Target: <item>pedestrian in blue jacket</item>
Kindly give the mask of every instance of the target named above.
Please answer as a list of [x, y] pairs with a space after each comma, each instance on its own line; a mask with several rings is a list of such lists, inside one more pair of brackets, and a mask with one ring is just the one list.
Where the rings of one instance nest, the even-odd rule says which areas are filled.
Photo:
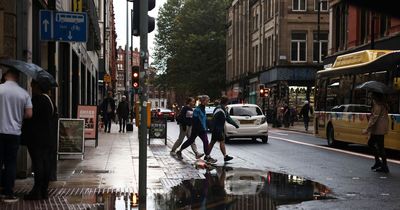
[[210, 157], [209, 152], [208, 146], [209, 143], [207, 135], [206, 117], [205, 108], [209, 101], [209, 96], [205, 95], [201, 95], [199, 99], [201, 104], [197, 106], [193, 112], [192, 125], [192, 131], [189, 139], [186, 140], [181, 147], [176, 153], [177, 157], [182, 160], [182, 151], [193, 143], [197, 137], [201, 137], [199, 138], [203, 141], [203, 145], [204, 153], [205, 155], [204, 160], [210, 163], [214, 163], [218, 160], [216, 160]]
[[224, 161], [226, 162], [233, 159], [234, 158], [226, 154], [225, 140], [225, 134], [224, 132], [225, 122], [227, 122], [231, 124], [237, 128], [239, 128], [239, 127], [236, 122], [232, 120], [232, 119], [225, 109], [225, 107], [228, 103], [228, 99], [227, 96], [222, 96], [220, 100], [220, 104], [214, 109], [213, 115], [214, 127], [212, 130], [212, 135], [211, 142], [209, 145], [209, 152], [210, 154], [212, 150], [214, 145], [218, 140], [220, 143], [220, 149], [224, 157]]

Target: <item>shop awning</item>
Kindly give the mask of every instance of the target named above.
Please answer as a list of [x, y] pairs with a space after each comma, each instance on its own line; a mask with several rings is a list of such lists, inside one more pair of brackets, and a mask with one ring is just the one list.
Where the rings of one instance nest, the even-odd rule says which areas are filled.
[[337, 57], [335, 62], [331, 68], [327, 68], [323, 70], [317, 72], [317, 77], [326, 76], [330, 76], [348, 74], [354, 74], [374, 72], [380, 71], [384, 71], [392, 69], [396, 69], [400, 64], [400, 51], [380, 50], [366, 50], [339, 56]]

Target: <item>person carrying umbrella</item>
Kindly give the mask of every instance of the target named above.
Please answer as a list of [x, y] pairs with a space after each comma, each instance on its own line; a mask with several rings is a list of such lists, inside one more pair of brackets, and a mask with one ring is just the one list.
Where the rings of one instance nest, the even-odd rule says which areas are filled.
[[23, 119], [32, 118], [32, 104], [31, 99], [27, 91], [20, 87], [17, 82], [19, 79], [19, 71], [10, 68], [5, 74], [5, 83], [0, 84], [0, 168], [4, 168], [4, 173], [1, 174], [1, 180], [2, 190], [1, 194], [5, 195], [4, 202], [14, 202], [18, 201], [14, 194], [13, 189], [16, 176], [17, 154], [20, 142], [21, 130]]
[[388, 116], [388, 112], [389, 108], [386, 102], [385, 97], [382, 93], [372, 92], [371, 96], [373, 105], [371, 112], [371, 117], [369, 118], [368, 127], [361, 132], [364, 134], [369, 134], [368, 146], [370, 147], [375, 158], [375, 164], [370, 168], [376, 172], [381, 172], [388, 173], [389, 169], [387, 165], [387, 161], [384, 146], [384, 135], [387, 134], [389, 121]]

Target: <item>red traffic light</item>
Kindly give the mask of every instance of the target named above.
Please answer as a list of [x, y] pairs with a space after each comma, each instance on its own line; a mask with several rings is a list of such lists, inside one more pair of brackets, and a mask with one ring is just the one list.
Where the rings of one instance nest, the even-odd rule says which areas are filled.
[[138, 88], [139, 84], [136, 82], [134, 82], [133, 85], [134, 88]]
[[136, 72], [134, 72], [133, 75], [134, 78], [136, 78], [140, 75]]

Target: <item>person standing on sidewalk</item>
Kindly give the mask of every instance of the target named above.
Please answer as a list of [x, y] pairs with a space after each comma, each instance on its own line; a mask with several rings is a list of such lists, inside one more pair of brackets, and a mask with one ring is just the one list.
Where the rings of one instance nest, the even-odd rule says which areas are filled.
[[210, 154], [213, 148], [214, 145], [218, 140], [220, 144], [220, 149], [224, 157], [224, 161], [226, 162], [231, 160], [234, 158], [226, 154], [225, 139], [225, 134], [224, 132], [225, 122], [229, 123], [237, 128], [239, 128], [239, 127], [236, 122], [235, 123], [227, 112], [225, 108], [228, 103], [228, 97], [226, 96], [222, 96], [220, 100], [220, 104], [214, 109], [213, 114], [214, 127], [212, 130], [212, 135], [211, 142], [209, 146], [209, 154]]
[[34, 174], [34, 186], [28, 194], [24, 196], [24, 200], [40, 200], [48, 198], [48, 188], [50, 176], [50, 158], [52, 154], [52, 149], [55, 143], [52, 138], [52, 133], [53, 129], [52, 120], [55, 115], [56, 110], [51, 99], [47, 94], [50, 90], [50, 86], [31, 81], [32, 93], [33, 115], [31, 119], [27, 120], [24, 126], [26, 129], [23, 134], [26, 139], [26, 143], [32, 162], [32, 166]]
[[[115, 102], [112, 96], [113, 94], [113, 92], [112, 91], [108, 91], [108, 96], [104, 100], [102, 103], [101, 108], [103, 114], [104, 128], [105, 126], [104, 132], [106, 132], [110, 133], [112, 120], [114, 119], [115, 111]], [[108, 127], [108, 132], [107, 130]]]
[[20, 87], [17, 82], [19, 79], [19, 72], [12, 69], [6, 72], [5, 77], [6, 82], [0, 85], [0, 168], [4, 168], [4, 173], [1, 174], [1, 181], [2, 190], [1, 194], [5, 195], [4, 202], [15, 202], [19, 200], [14, 195], [13, 189], [16, 176], [17, 156], [17, 152], [19, 148], [22, 123], [24, 118], [26, 119], [32, 117], [32, 105], [31, 98], [27, 92], [27, 91]]
[[[179, 124], [180, 131], [178, 139], [177, 139], [172, 148], [170, 154], [172, 155], [176, 155], [175, 151], [182, 143], [185, 136], [189, 138], [191, 133], [192, 127], [193, 108], [195, 101], [192, 97], [188, 97], [186, 100], [185, 106], [182, 108], [178, 117], [177, 120]], [[197, 159], [201, 158], [204, 154], [205, 153], [199, 153], [196, 145], [194, 141], [191, 145], [191, 147]]]
[[301, 115], [303, 119], [305, 130], [306, 131], [308, 131], [309, 123], [310, 119], [309, 115], [314, 113], [313, 112], [311, 105], [310, 107], [309, 101], [306, 100], [304, 103], [304, 104], [300, 112]]
[[371, 116], [369, 119], [368, 127], [362, 131], [363, 134], [371, 134], [368, 141], [368, 145], [371, 149], [374, 155], [375, 159], [375, 164], [370, 168], [376, 172], [381, 172], [388, 173], [389, 169], [387, 165], [387, 161], [386, 156], [384, 145], [384, 135], [388, 133], [389, 120], [388, 115], [389, 107], [385, 100], [384, 95], [379, 93], [372, 93], [373, 106], [371, 112]]
[[181, 147], [176, 153], [177, 157], [182, 160], [182, 151], [189, 146], [194, 143], [195, 139], [196, 139], [198, 135], [203, 142], [204, 155], [205, 154], [206, 155], [204, 159], [210, 163], [214, 163], [218, 161], [210, 157], [208, 147], [208, 142], [206, 120], [205, 106], [208, 104], [209, 100], [209, 96], [205, 95], [201, 95], [199, 99], [200, 99], [200, 105], [197, 106], [193, 112], [192, 127], [191, 135], [190, 135], [189, 139], [186, 140]]
[[119, 122], [119, 132], [125, 132], [125, 129], [129, 114], [129, 105], [127, 101], [126, 100], [126, 96], [124, 95], [122, 96], [122, 100], [118, 105], [117, 111]]

